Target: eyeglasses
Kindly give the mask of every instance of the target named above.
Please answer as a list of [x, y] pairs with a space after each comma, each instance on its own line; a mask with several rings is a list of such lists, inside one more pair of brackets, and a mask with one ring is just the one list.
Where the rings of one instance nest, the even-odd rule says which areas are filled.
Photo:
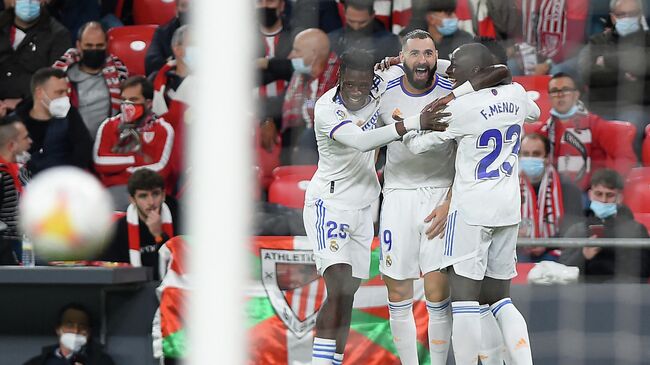
[[575, 88], [564, 88], [562, 89], [550, 89], [549, 91], [549, 95], [554, 96], [554, 97], [566, 95], [566, 94], [577, 91], [577, 89]]

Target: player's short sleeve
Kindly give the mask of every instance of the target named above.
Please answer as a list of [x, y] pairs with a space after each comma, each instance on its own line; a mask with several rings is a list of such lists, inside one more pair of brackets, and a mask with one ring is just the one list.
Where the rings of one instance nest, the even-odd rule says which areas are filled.
[[331, 103], [333, 104], [317, 104], [314, 111], [315, 115], [315, 127], [316, 133], [324, 134], [330, 138], [332, 138], [333, 134], [337, 129], [346, 124], [353, 122], [349, 113], [343, 105]]

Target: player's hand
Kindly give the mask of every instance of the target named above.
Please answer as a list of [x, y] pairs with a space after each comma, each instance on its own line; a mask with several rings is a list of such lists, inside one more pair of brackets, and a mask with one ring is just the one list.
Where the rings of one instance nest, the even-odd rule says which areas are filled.
[[270, 153], [278, 142], [278, 133], [277, 128], [275, 124], [272, 119], [273, 118], [268, 118], [262, 125], [260, 129], [260, 141], [261, 147]]
[[440, 104], [430, 110], [426, 106], [420, 114], [420, 130], [444, 131], [448, 128], [448, 123], [443, 121], [444, 118], [448, 118], [452, 114], [448, 112], [443, 112], [447, 105]]
[[150, 232], [154, 236], [158, 236], [163, 234], [162, 226], [162, 221], [161, 216], [159, 210], [154, 210], [149, 212], [146, 218], [145, 222]]
[[400, 63], [400, 58], [398, 57], [392, 57], [388, 56], [374, 66], [375, 71], [385, 71], [389, 69], [392, 65], [396, 65]]
[[449, 94], [441, 98], [439, 98], [428, 104], [422, 109], [422, 112], [427, 111], [431, 112], [432, 111], [436, 108], [440, 106], [445, 106], [450, 102], [455, 99], [455, 95], [452, 93]]
[[446, 199], [442, 204], [437, 207], [425, 218], [424, 222], [427, 223], [431, 222], [431, 224], [425, 233], [430, 240], [436, 237], [443, 238], [448, 214], [450, 201]]

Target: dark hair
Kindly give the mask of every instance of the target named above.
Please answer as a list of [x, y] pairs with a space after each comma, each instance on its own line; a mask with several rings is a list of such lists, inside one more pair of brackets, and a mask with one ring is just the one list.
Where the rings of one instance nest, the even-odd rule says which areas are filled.
[[339, 69], [340, 75], [343, 75], [346, 70], [348, 69], [360, 71], [364, 71], [373, 72], [375, 63], [373, 55], [368, 51], [361, 49], [351, 49], [343, 53], [340, 58], [341, 60]]
[[137, 75], [139, 76], [134, 76], [130, 77], [121, 84], [120, 91], [122, 92], [126, 89], [140, 85], [143, 97], [147, 100], [153, 99], [153, 86], [151, 82], [145, 77], [141, 75]]
[[89, 325], [92, 329], [92, 322], [93, 318], [89, 310], [83, 305], [79, 303], [73, 302], [65, 305], [60, 309], [59, 308], [56, 327], [62, 325], [63, 317], [66, 311], [71, 309], [83, 312], [88, 318]]
[[503, 64], [507, 64], [507, 54], [505, 49], [494, 37], [475, 36], [474, 41], [483, 45], [488, 48], [498, 63]]
[[623, 190], [624, 188], [624, 182], [622, 177], [617, 171], [610, 169], [604, 168], [596, 171], [592, 174], [591, 179], [591, 187], [599, 185], [603, 186], [610, 189]]
[[456, 11], [457, 4], [456, 0], [433, 0], [429, 2], [427, 9], [428, 12], [440, 12], [451, 13]]
[[525, 134], [523, 138], [524, 139], [536, 139], [542, 141], [544, 146], [545, 156], [548, 156], [550, 152], [550, 141], [546, 136], [536, 133], [531, 133], [529, 134]]
[[77, 38], [81, 43], [82, 36], [84, 32], [88, 27], [93, 26], [98, 26], [100, 30], [101, 29], [104, 34], [104, 37], [107, 42], [108, 38], [108, 37], [106, 32], [102, 25], [99, 22], [95, 21], [90, 21], [85, 23], [79, 28], [79, 29], [77, 33]]
[[130, 196], [134, 197], [137, 190], [145, 190], [149, 191], [158, 188], [165, 189], [165, 183], [163, 177], [157, 173], [152, 170], [146, 168], [142, 168], [134, 172], [128, 180], [127, 187]]
[[402, 39], [402, 47], [406, 46], [407, 41], [411, 39], [431, 39], [434, 43], [435, 45], [435, 42], [431, 34], [424, 30], [419, 29], [415, 29], [407, 33]]
[[367, 12], [372, 15], [375, 13], [374, 8], [374, 1], [372, 0], [346, 0], [344, 1], [342, 0], [343, 5], [345, 10], [349, 7], [353, 7], [355, 9], [368, 11]]
[[577, 80], [574, 76], [568, 73], [564, 72], [558, 72], [554, 74], [550, 78], [549, 82], [555, 79], [562, 78], [567, 78], [571, 79], [574, 84], [575, 88], [579, 90], [581, 89], [581, 86]]
[[62, 79], [66, 78], [66, 73], [62, 70], [50, 67], [46, 67], [38, 70], [33, 74], [31, 79], [30, 86], [30, 90], [33, 97], [36, 88], [41, 86], [45, 84], [50, 78], [54, 77], [58, 79]]

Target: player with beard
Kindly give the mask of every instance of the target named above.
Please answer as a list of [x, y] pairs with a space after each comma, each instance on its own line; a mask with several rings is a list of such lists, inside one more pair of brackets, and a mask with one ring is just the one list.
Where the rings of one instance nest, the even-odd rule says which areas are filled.
[[[439, 273], [442, 254], [443, 241], [439, 235], [443, 231], [449, 206], [449, 189], [453, 182], [456, 147], [452, 141], [420, 155], [415, 155], [399, 140], [388, 145], [379, 233], [381, 244], [380, 270], [388, 290], [388, 295], [391, 331], [402, 365], [418, 365], [415, 322], [413, 312], [414, 280], [424, 276], [424, 289], [429, 317], [428, 329], [431, 364], [446, 364], [451, 332], [451, 315], [449, 305], [449, 294], [446, 275]], [[452, 92], [452, 83], [437, 72], [437, 53], [431, 34], [421, 30], [415, 30], [404, 37], [400, 58], [403, 64], [393, 66], [381, 75], [388, 82], [380, 107], [380, 123], [390, 124], [406, 115], [413, 115], [434, 100], [441, 98], [443, 103], [473, 90], [473, 84], [479, 89], [505, 81], [509, 82], [510, 75], [505, 67], [491, 67], [476, 75], [471, 80]], [[410, 132], [405, 139], [418, 132]]]
[[349, 330], [353, 300], [361, 280], [369, 278], [370, 250], [374, 232], [371, 204], [379, 198], [380, 187], [374, 165], [376, 148], [396, 140], [411, 130], [428, 129], [439, 129], [438, 120], [448, 114], [438, 113], [438, 109], [422, 112], [416, 111], [413, 116], [380, 128], [376, 128], [380, 104], [378, 93], [386, 87], [373, 72], [374, 59], [370, 53], [363, 51], [348, 51], [342, 55], [338, 85], [325, 93], [316, 103], [314, 128], [319, 152], [318, 168], [307, 189], [305, 198], [304, 221], [307, 235], [314, 248], [315, 261], [319, 274], [324, 277], [328, 295], [317, 316], [312, 359], [312, 365], [334, 365], [341, 364]]

